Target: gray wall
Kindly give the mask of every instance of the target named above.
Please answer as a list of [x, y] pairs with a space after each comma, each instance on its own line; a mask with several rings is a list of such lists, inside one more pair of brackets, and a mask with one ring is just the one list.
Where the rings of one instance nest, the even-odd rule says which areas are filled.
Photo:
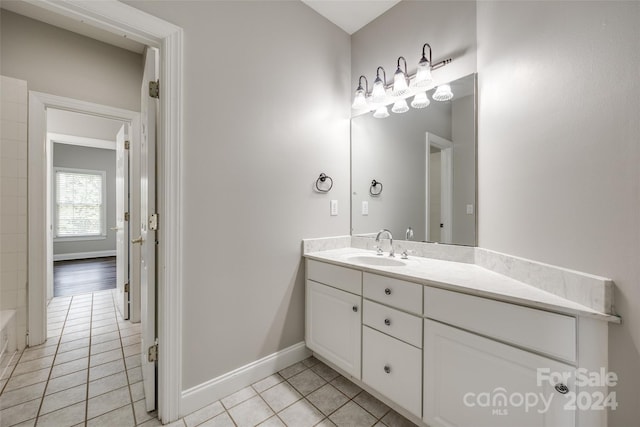
[[[349, 180], [350, 54], [349, 36], [301, 2], [230, 2], [132, 1], [127, 3], [184, 28], [184, 232], [183, 388], [189, 388], [304, 340], [304, 269], [301, 260], [301, 238], [349, 234]], [[334, 178], [334, 187], [328, 195], [312, 192], [314, 182], [322, 171]], [[330, 217], [330, 199], [339, 200], [339, 216]]]
[[79, 35], [2, 9], [0, 16], [0, 74], [26, 80], [30, 90], [78, 99], [136, 111], [140, 110], [140, 92], [142, 76], [142, 55]]
[[110, 141], [115, 141], [115, 137], [122, 126], [123, 122], [106, 118], [62, 110], [52, 109], [47, 109], [47, 132], [90, 138], [100, 139]]
[[612, 278], [616, 283], [615, 307], [623, 319], [622, 325], [610, 325], [610, 369], [618, 374], [620, 381], [616, 389], [620, 407], [610, 413], [609, 426], [635, 426], [640, 418], [640, 263], [640, 189], [640, 75], [640, 2], [478, 2], [479, 135], [479, 239], [482, 247]]
[[[468, 96], [458, 99], [454, 98], [452, 105], [452, 111], [451, 130], [453, 146], [453, 182], [452, 241], [458, 244], [474, 246], [476, 242], [476, 161], [475, 100], [474, 96]], [[473, 204], [474, 214], [470, 215], [465, 212], [467, 204]]]
[[55, 143], [53, 150], [53, 167], [60, 167], [104, 171], [106, 172], [107, 193], [106, 206], [106, 222], [107, 239], [75, 241], [54, 241], [53, 248], [54, 255], [112, 250], [116, 250], [116, 232], [109, 229], [116, 226], [116, 196], [115, 179], [116, 159], [115, 150], [111, 150], [64, 144]]

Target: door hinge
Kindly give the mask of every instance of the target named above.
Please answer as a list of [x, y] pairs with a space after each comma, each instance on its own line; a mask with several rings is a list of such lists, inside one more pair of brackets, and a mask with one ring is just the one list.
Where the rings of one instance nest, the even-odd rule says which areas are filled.
[[125, 212], [124, 215], [124, 221], [129, 221], [129, 212]]
[[124, 143], [124, 148], [125, 150], [129, 150], [130, 148], [130, 141], [128, 140], [127, 139]]
[[159, 84], [160, 86], [159, 80], [155, 81], [150, 81], [149, 84], [149, 96], [153, 98], [159, 98]]
[[157, 362], [158, 358], [158, 342], [157, 337], [153, 345], [148, 348], [148, 361], [151, 362]]
[[156, 212], [149, 217], [149, 229], [153, 231], [157, 231], [158, 229], [158, 215]]
[[127, 292], [128, 293], [130, 288], [129, 287], [129, 283], [125, 283], [124, 286], [124, 292]]

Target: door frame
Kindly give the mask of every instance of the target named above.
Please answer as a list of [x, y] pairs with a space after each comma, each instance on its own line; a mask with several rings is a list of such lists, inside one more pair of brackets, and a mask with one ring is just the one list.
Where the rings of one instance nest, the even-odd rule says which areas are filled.
[[430, 153], [431, 145], [441, 150], [441, 220], [444, 226], [441, 230], [441, 243], [452, 243], [453, 198], [453, 143], [432, 133], [426, 132], [425, 177], [426, 177], [425, 194], [425, 209], [426, 227], [425, 232], [426, 240], [429, 241], [429, 234], [430, 219], [429, 215], [430, 201], [429, 177], [430, 171]]
[[[182, 28], [116, 0], [109, 0], [97, 2], [78, 0], [57, 1], [53, 0], [25, 0], [30, 4], [56, 14], [61, 15], [159, 49], [161, 90], [157, 138], [158, 150], [162, 152], [161, 161], [156, 165], [159, 178], [157, 207], [160, 215], [163, 239], [158, 246], [157, 307], [158, 327], [158, 416], [162, 422], [167, 423], [177, 420], [181, 416], [182, 368], [182, 246], [182, 100], [183, 32]], [[44, 264], [46, 253], [43, 230], [45, 222], [42, 214], [39, 223], [29, 216], [29, 283], [40, 284], [41, 291], [34, 296], [33, 308], [44, 307]], [[46, 202], [45, 182], [42, 178], [42, 172], [29, 167], [29, 213]], [[30, 318], [33, 313], [30, 292], [29, 299], [29, 331], [34, 339], [44, 337], [44, 319]], [[39, 143], [29, 149], [29, 156], [34, 155], [36, 161], [43, 158], [42, 145], [43, 138]], [[39, 117], [41, 125], [45, 117]], [[31, 122], [29, 128], [31, 137]]]

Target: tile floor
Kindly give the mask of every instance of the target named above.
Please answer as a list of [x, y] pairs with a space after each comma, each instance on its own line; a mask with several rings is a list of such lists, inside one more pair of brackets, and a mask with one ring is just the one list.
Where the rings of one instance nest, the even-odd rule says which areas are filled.
[[[140, 325], [120, 320], [113, 302], [112, 291], [101, 291], [72, 297], [55, 297], [49, 305], [49, 339], [45, 344], [27, 349], [23, 352], [0, 362], [0, 426], [54, 426], [58, 427], [93, 426], [124, 427], [161, 425], [154, 414], [145, 412], [140, 363]], [[170, 424], [174, 427], [242, 427], [249, 426], [332, 427], [414, 427], [412, 423], [312, 356]]]

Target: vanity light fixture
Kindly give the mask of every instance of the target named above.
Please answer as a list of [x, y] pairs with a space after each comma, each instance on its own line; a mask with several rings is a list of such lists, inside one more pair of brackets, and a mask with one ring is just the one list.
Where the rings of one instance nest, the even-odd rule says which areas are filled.
[[[432, 81], [431, 67], [432, 61], [432, 52], [431, 47], [428, 43], [424, 43], [422, 51], [422, 56], [418, 64], [417, 69], [416, 75], [415, 79], [413, 83], [415, 87], [424, 87], [429, 85]], [[427, 60], [426, 53], [426, 48], [428, 48], [429, 57]]]
[[388, 107], [384, 105], [377, 108], [373, 115], [374, 118], [385, 118], [389, 117], [389, 113], [387, 108]]
[[[379, 66], [376, 72], [376, 78], [373, 85], [372, 94], [372, 103], [384, 103], [386, 100], [386, 73], [383, 67]], [[384, 80], [380, 79], [380, 69], [383, 73]]]
[[426, 92], [418, 92], [414, 97], [414, 98], [411, 103], [411, 107], [416, 109], [420, 109], [425, 108], [430, 104], [430, 100], [428, 98], [426, 94]]
[[[392, 96], [401, 96], [407, 91], [409, 78], [408, 80], [406, 60], [403, 56], [400, 56], [397, 61], [397, 67], [396, 71], [394, 75], [394, 80], [392, 92]], [[400, 62], [402, 60], [404, 64], [404, 71], [401, 69]]]
[[436, 101], [448, 101], [452, 99], [453, 98], [453, 94], [451, 90], [450, 85], [446, 84], [445, 84], [438, 86], [435, 92], [432, 96], [432, 98]]
[[408, 107], [406, 100], [403, 98], [399, 98], [394, 104], [392, 108], [392, 112], [395, 113], [400, 114], [409, 111], [409, 105]]
[[[358, 87], [355, 93], [355, 97], [352, 106], [353, 109], [365, 109], [368, 107], [366, 98], [368, 93], [368, 81], [363, 74], [359, 79]], [[362, 87], [362, 78], [365, 82], [365, 88]]]

